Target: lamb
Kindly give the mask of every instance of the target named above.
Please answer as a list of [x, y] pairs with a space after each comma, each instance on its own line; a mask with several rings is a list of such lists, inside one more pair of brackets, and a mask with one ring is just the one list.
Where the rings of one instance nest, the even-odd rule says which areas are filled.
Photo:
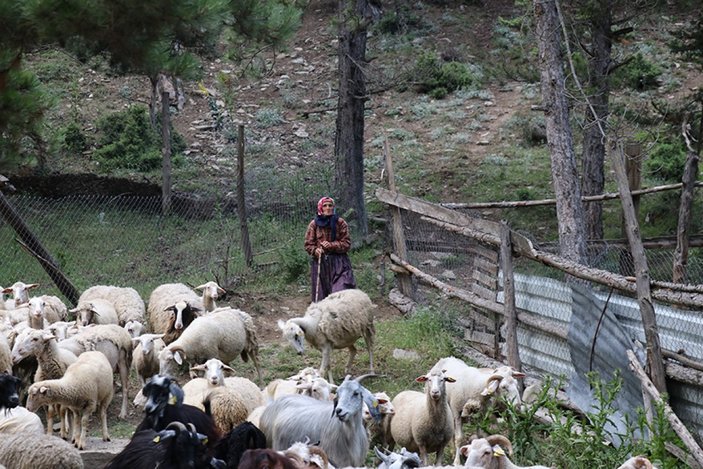
[[266, 437], [255, 425], [250, 422], [244, 422], [234, 428], [223, 437], [216, 445], [214, 451], [214, 457], [226, 461], [227, 469], [236, 469], [244, 452], [249, 449], [261, 449], [266, 448]]
[[134, 320], [130, 320], [125, 323], [124, 327], [133, 339], [134, 338], [139, 337], [144, 330], [144, 325], [139, 321]]
[[129, 371], [132, 358], [132, 344], [131, 339], [125, 329], [115, 324], [108, 325], [95, 325], [83, 329], [78, 334], [63, 341], [59, 342], [59, 347], [71, 351], [78, 356], [84, 352], [94, 350], [102, 352], [108, 359], [114, 371], [119, 372], [122, 389], [122, 404], [119, 416], [123, 419], [127, 417], [128, 403]]
[[147, 312], [150, 326], [153, 332], [167, 334], [163, 341], [168, 344], [176, 340], [204, 308], [202, 299], [191, 289], [187, 285], [180, 283], [159, 285], [150, 295]]
[[425, 393], [414, 391], [404, 391], [400, 393], [393, 399], [392, 403], [395, 409], [395, 414], [390, 423], [390, 430], [392, 441], [412, 452], [418, 452], [424, 465], [428, 465], [428, 453], [436, 452], [436, 464], [441, 465], [445, 446], [451, 441], [453, 433], [453, 422], [451, 410], [447, 401], [446, 382], [455, 382], [454, 378], [446, 375], [440, 370], [433, 369], [425, 375], [418, 377], [416, 381], [425, 383]]
[[[286, 379], [276, 379], [267, 384], [263, 391], [267, 401], [271, 401], [283, 396], [293, 394], [303, 394], [312, 396], [312, 389], [302, 389], [297, 386], [305, 382], [311, 382], [316, 378], [321, 377], [319, 371], [312, 367], [306, 367], [295, 375], [291, 376]], [[331, 391], [336, 390], [336, 386], [328, 385]], [[324, 392], [321, 388], [318, 393]]]
[[[216, 388], [225, 387], [235, 390], [240, 397], [246, 412], [245, 417], [255, 408], [264, 403], [263, 395], [256, 384], [245, 378], [239, 377], [229, 377], [225, 378], [225, 373], [234, 375], [235, 371], [218, 359], [210, 359], [203, 364], [191, 367], [191, 372], [205, 372], [204, 378], [196, 378], [192, 379], [183, 386], [184, 396], [184, 403], [200, 408], [201, 410], [205, 410], [203, 402], [208, 394]], [[237, 423], [244, 421], [242, 417]], [[225, 431], [229, 431], [228, 427]]]
[[62, 341], [77, 333], [76, 325], [76, 321], [58, 321], [53, 323], [48, 326], [47, 330], [55, 336], [57, 341]]
[[509, 440], [503, 435], [492, 435], [485, 438], [475, 439], [468, 445], [461, 447], [460, 452], [467, 457], [465, 467], [488, 469], [551, 469], [546, 466], [539, 465], [527, 466], [517, 466], [507, 457], [505, 450], [512, 455], [512, 446]]
[[12, 469], [52, 469], [56, 468], [67, 469], [83, 469], [84, 465], [80, 453], [69, 443], [57, 437], [52, 436], [21, 433], [12, 435], [4, 435], [0, 440], [0, 464]]
[[166, 346], [159, 354], [160, 368], [160, 374], [175, 375], [177, 365], [182, 365], [184, 357], [192, 363], [200, 363], [212, 358], [217, 358], [226, 363], [231, 362], [239, 354], [245, 363], [251, 357], [257, 372], [259, 380], [261, 382], [261, 373], [258, 363], [258, 343], [255, 326], [251, 317], [245, 312], [231, 308], [221, 308], [205, 316], [196, 318], [177, 340]]
[[356, 353], [355, 343], [358, 338], [363, 337], [369, 354], [370, 366], [370, 371], [373, 372], [373, 344], [375, 333], [373, 311], [375, 307], [366, 293], [357, 289], [350, 289], [334, 293], [319, 302], [311, 304], [303, 317], [292, 318], [285, 322], [279, 320], [278, 325], [283, 333], [283, 337], [288, 340], [300, 355], [304, 352], [304, 339], [322, 352], [322, 362], [320, 368], [320, 372], [322, 376], [328, 375], [329, 382], [334, 382], [330, 366], [331, 354], [333, 349], [349, 348], [349, 359], [346, 365], [345, 373], [349, 373]]
[[468, 417], [471, 413], [485, 408], [489, 400], [496, 400], [499, 396], [503, 396], [510, 401], [517, 404], [521, 403], [520, 394], [516, 378], [526, 376], [508, 367], [502, 367], [498, 369], [469, 367], [464, 361], [454, 357], [446, 357], [441, 359], [433, 366], [432, 370], [444, 371], [455, 379], [455, 382], [448, 382], [446, 386], [447, 399], [453, 416], [455, 458], [452, 464], [460, 466], [460, 448], [463, 440], [462, 417]]
[[265, 409], [261, 417], [260, 427], [266, 436], [269, 446], [276, 450], [285, 450], [297, 441], [320, 441], [320, 445], [328, 455], [331, 462], [338, 467], [363, 465], [369, 447], [368, 436], [362, 420], [362, 403], [366, 402], [370, 409], [376, 410], [377, 404], [372, 394], [361, 385], [361, 381], [370, 375], [361, 376], [354, 380], [348, 375], [337, 390], [337, 397], [334, 402], [320, 401], [307, 396], [293, 395], [283, 397], [270, 403]]
[[144, 323], [145, 309], [144, 302], [139, 295], [137, 291], [129, 287], [122, 287], [99, 285], [91, 287], [84, 291], [79, 298], [78, 303], [95, 299], [103, 299], [111, 302], [118, 316], [119, 325], [123, 326], [127, 321], [134, 320]]
[[[68, 367], [77, 360], [76, 355], [69, 351], [58, 347], [55, 337], [51, 334], [42, 330], [31, 330], [21, 341], [17, 342], [13, 348], [13, 362], [17, 363], [26, 357], [32, 355], [37, 357], [38, 367], [33, 381], [40, 381], [48, 379], [58, 379], [62, 377]], [[60, 409], [55, 409], [53, 405], [48, 407], [46, 416], [47, 424], [47, 433], [52, 435], [53, 429], [53, 420], [54, 412], [58, 411], [61, 416]], [[61, 437], [65, 436], [65, 423], [62, 418], [61, 433]]]
[[131, 338], [134, 345], [132, 360], [132, 364], [137, 374], [141, 387], [143, 387], [148, 379], [159, 372], [159, 364], [158, 355], [165, 345], [162, 339], [163, 334], [143, 334], [135, 338]]
[[115, 309], [111, 301], [97, 298], [87, 301], [79, 301], [77, 307], [70, 310], [69, 312], [74, 314], [81, 326], [86, 326], [90, 324], [118, 324], [119, 320]]
[[59, 379], [44, 380], [36, 382], [30, 387], [27, 405], [28, 410], [33, 411], [44, 405], [58, 404], [73, 411], [73, 440], [77, 448], [85, 449], [87, 427], [90, 415], [97, 410], [100, 414], [102, 426], [102, 435], [103, 441], [109, 441], [109, 435], [107, 427], [107, 409], [113, 397], [112, 367], [105, 355], [100, 352], [89, 351], [80, 355], [76, 361], [67, 368], [63, 377]]
[[[67, 316], [67, 309], [64, 303], [58, 297], [49, 295], [45, 295], [38, 297], [43, 302], [42, 309], [43, 315], [50, 323], [56, 321], [65, 319]], [[17, 282], [10, 287], [3, 290], [3, 294], [12, 292], [15, 304], [15, 308], [19, 308], [19, 306], [30, 302], [28, 290], [38, 287], [40, 284], [25, 284], [22, 282]]]

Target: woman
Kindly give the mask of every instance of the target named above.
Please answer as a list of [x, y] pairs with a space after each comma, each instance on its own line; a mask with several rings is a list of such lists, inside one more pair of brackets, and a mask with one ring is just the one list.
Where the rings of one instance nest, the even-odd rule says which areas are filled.
[[322, 197], [317, 203], [317, 216], [309, 223], [305, 236], [305, 250], [312, 257], [311, 270], [312, 301], [317, 302], [334, 292], [355, 288], [356, 286], [351, 264], [347, 254], [351, 246], [348, 223], [336, 214], [334, 200], [330, 197]]

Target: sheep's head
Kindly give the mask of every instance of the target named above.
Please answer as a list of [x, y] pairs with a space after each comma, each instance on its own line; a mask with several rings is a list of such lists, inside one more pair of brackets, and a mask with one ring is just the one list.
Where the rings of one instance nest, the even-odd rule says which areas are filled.
[[186, 357], [185, 351], [181, 347], [171, 344], [170, 346], [166, 347], [160, 351], [158, 356], [160, 369], [160, 374], [165, 375], [175, 375], [177, 371], [177, 366], [183, 365], [183, 361]]
[[[382, 415], [394, 415], [395, 411], [390, 398], [385, 392], [378, 392], [373, 394], [378, 403], [377, 411]], [[373, 418], [368, 406], [364, 403], [363, 413], [363, 417], [365, 422], [370, 422]]]
[[233, 375], [236, 373], [234, 369], [225, 364], [221, 360], [214, 358], [208, 360], [203, 364], [195, 366], [190, 368], [190, 371], [197, 372], [204, 372], [204, 377], [211, 386], [222, 386], [225, 384], [224, 377], [225, 373]]
[[28, 290], [33, 289], [39, 286], [39, 284], [26, 284], [22, 282], [15, 282], [12, 286], [4, 289], [2, 291], [3, 294], [8, 294], [12, 293], [16, 306], [19, 306], [20, 304], [27, 303], [29, 299]]
[[140, 345], [142, 350], [142, 354], [146, 356], [150, 355], [155, 349], [155, 342], [163, 337], [166, 334], [143, 334], [135, 338], [132, 338], [132, 342], [134, 347]]
[[78, 304], [76, 308], [69, 310], [69, 312], [75, 314], [78, 323], [82, 326], [87, 326], [92, 323], [95, 316], [100, 316], [93, 302], [83, 302]]
[[140, 321], [134, 320], [130, 320], [125, 323], [124, 328], [130, 335], [133, 338], [139, 337], [142, 333], [144, 326]]
[[31, 385], [28, 391], [28, 396], [26, 404], [27, 411], [35, 412], [47, 402], [51, 400], [52, 396], [55, 394], [53, 389], [40, 383], [36, 383]]
[[653, 465], [649, 459], [643, 456], [633, 456], [623, 463], [618, 469], [657, 469]]
[[496, 465], [492, 463], [493, 458], [498, 458], [507, 457], [504, 448], [508, 450], [508, 454], [512, 454], [512, 446], [510, 442], [505, 436], [499, 435], [492, 435], [486, 438], [475, 439], [469, 444], [460, 448], [460, 453], [466, 457], [466, 461], [465, 466], [488, 467], [493, 467]]
[[42, 298], [38, 297], [33, 298], [29, 299], [28, 304], [29, 310], [29, 314], [36, 318], [40, 318], [44, 317], [45, 302]]
[[198, 314], [201, 310], [182, 300], [177, 302], [173, 305], [168, 307], [163, 310], [171, 312], [171, 328], [178, 330], [184, 329]]
[[508, 366], [501, 366], [487, 379], [485, 388], [481, 393], [482, 396], [487, 397], [493, 396], [502, 397], [515, 406], [520, 406], [522, 403], [517, 378], [524, 378], [525, 374], [517, 371]]
[[425, 375], [419, 376], [416, 381], [425, 383], [425, 393], [429, 395], [432, 400], [439, 401], [444, 396], [446, 396], [446, 382], [455, 382], [456, 380], [452, 377], [446, 376], [444, 370], [435, 370], [433, 369]]
[[25, 358], [31, 355], [35, 355], [41, 352], [50, 340], [55, 339], [54, 335], [43, 330], [27, 328], [16, 340], [12, 350], [12, 361], [15, 365]]
[[222, 288], [214, 281], [210, 281], [206, 283], [194, 288], [203, 292], [203, 297], [208, 297], [214, 300], [218, 298], [220, 294], [224, 294], [227, 292]]
[[64, 340], [70, 336], [70, 330], [76, 326], [76, 321], [64, 322], [66, 321], [58, 321], [49, 325], [48, 330], [56, 337], [57, 341]]
[[304, 353], [305, 347], [305, 333], [302, 327], [291, 320], [286, 321], [278, 320], [278, 328], [281, 329], [283, 338], [291, 344], [298, 354]]
[[331, 384], [325, 379], [321, 377], [316, 377], [314, 378], [302, 379], [296, 384], [296, 388], [299, 394], [306, 395], [322, 401], [329, 401], [333, 392], [337, 390], [337, 386]]
[[380, 415], [378, 412], [378, 402], [374, 396], [361, 383], [362, 380], [371, 375], [363, 375], [353, 380], [348, 374], [342, 383], [338, 386], [333, 408], [333, 415], [341, 421], [346, 422], [350, 421], [358, 415], [361, 419], [362, 405], [365, 401], [375, 419], [379, 419]]

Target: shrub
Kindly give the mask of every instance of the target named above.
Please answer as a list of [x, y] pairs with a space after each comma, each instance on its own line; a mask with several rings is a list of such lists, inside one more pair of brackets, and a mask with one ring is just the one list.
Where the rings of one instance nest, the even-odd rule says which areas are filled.
[[305, 251], [300, 247], [300, 243], [297, 241], [287, 243], [281, 250], [281, 269], [287, 283], [294, 282], [298, 280], [306, 274], [308, 270], [308, 257]]
[[87, 139], [80, 126], [76, 122], [71, 122], [63, 129], [62, 150], [67, 153], [74, 154], [81, 154], [87, 147]]
[[473, 84], [477, 84], [478, 80], [465, 64], [456, 61], [442, 62], [435, 52], [426, 52], [421, 54], [417, 62], [414, 72], [419, 91], [428, 94], [434, 98], [439, 99], [454, 91], [468, 86]]
[[[159, 168], [162, 162], [160, 129], [154, 129], [151, 125], [147, 109], [143, 106], [131, 106], [127, 110], [113, 113], [103, 117], [97, 122], [97, 128], [101, 135], [94, 157], [102, 166], [104, 170], [110, 170], [118, 168], [126, 168], [144, 172]], [[178, 165], [181, 160], [175, 156], [185, 148], [184, 139], [177, 132], [171, 131], [171, 138], [172, 152], [174, 156], [173, 165]]]
[[649, 154], [645, 164], [646, 171], [653, 177], [666, 182], [680, 182], [683, 174], [686, 158], [686, 151], [684, 143], [678, 140], [664, 140], [653, 147]]
[[632, 59], [613, 73], [613, 83], [614, 87], [627, 87], [641, 91], [657, 87], [659, 84], [659, 78], [662, 73], [661, 67], [646, 59], [641, 53], [636, 53]]

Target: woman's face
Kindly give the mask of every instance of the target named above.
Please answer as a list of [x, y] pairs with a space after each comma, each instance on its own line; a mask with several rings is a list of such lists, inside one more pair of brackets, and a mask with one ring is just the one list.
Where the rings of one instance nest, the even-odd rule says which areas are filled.
[[330, 216], [333, 214], [334, 208], [334, 204], [331, 202], [324, 202], [322, 206], [322, 211], [324, 216]]

